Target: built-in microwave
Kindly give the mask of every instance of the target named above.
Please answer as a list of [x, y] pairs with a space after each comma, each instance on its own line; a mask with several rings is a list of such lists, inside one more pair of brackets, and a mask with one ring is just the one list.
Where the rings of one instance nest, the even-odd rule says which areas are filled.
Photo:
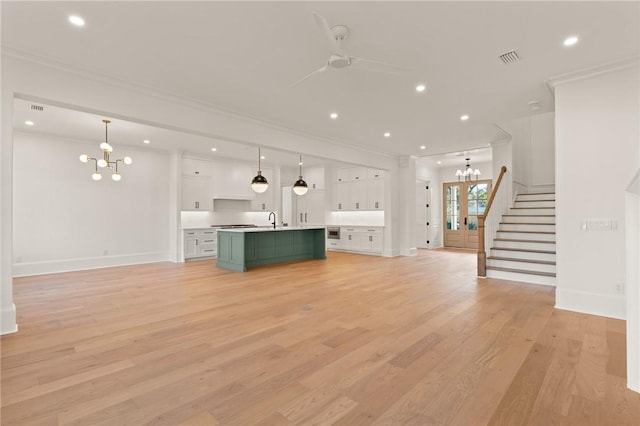
[[340, 239], [340, 227], [327, 227], [327, 238], [330, 239]]

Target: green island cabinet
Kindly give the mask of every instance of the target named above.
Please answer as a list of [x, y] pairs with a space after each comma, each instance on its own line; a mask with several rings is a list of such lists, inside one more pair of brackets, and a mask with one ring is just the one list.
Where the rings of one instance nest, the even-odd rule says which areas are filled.
[[296, 261], [308, 259], [326, 259], [326, 252], [325, 243], [326, 239], [324, 227], [307, 227], [303, 228], [287, 228], [269, 229], [259, 228], [218, 230], [218, 248], [217, 267], [241, 272], [245, 272], [248, 268], [278, 263]]

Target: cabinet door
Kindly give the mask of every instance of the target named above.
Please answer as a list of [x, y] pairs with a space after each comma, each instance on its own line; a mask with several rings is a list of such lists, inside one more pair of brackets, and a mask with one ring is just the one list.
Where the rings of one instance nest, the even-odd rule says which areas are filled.
[[298, 198], [298, 219], [303, 221], [301, 223], [305, 225], [324, 225], [325, 221], [324, 191], [308, 191], [305, 195], [296, 197]]
[[305, 170], [303, 168], [303, 174], [304, 172], [303, 178], [307, 183], [310, 191], [317, 190], [324, 190], [324, 168], [320, 167], [312, 167], [314, 168], [309, 168]]
[[337, 211], [341, 211], [352, 210], [348, 204], [349, 192], [349, 183], [334, 183], [334, 201], [332, 206], [332, 210]]
[[367, 210], [384, 210], [384, 179], [369, 179], [367, 182]]
[[186, 176], [203, 177], [210, 177], [212, 173], [212, 163], [209, 161], [197, 159], [189, 158], [183, 158], [182, 163], [182, 174]]
[[184, 241], [184, 255], [185, 259], [188, 258], [196, 257], [198, 253], [197, 238], [186, 237]]
[[209, 179], [183, 176], [181, 190], [181, 209], [184, 211], [197, 211], [212, 210], [212, 199], [210, 194]]
[[[252, 200], [256, 198], [256, 194], [251, 187], [251, 181], [257, 172], [254, 166], [241, 162], [216, 160], [213, 165], [213, 176], [212, 191], [216, 198], [224, 198], [235, 199]], [[273, 193], [272, 182], [267, 176], [270, 186], [264, 194], [269, 193]], [[262, 174], [266, 176], [264, 169]]]
[[351, 210], [367, 210], [367, 181], [363, 180], [361, 181], [357, 180], [357, 181], [350, 182], [346, 185], [349, 185], [349, 205]]

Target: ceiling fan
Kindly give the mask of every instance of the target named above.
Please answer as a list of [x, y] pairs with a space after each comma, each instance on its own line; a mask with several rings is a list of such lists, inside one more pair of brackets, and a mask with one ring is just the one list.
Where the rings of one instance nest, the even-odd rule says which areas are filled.
[[409, 69], [402, 67], [368, 59], [348, 55], [347, 51], [342, 46], [342, 42], [347, 39], [350, 32], [349, 28], [343, 25], [335, 25], [330, 27], [327, 21], [323, 16], [316, 12], [312, 12], [317, 26], [322, 32], [328, 44], [329, 53], [329, 57], [326, 63], [321, 67], [313, 71], [294, 83], [292, 87], [297, 85], [317, 74], [322, 73], [330, 69], [341, 69], [351, 67], [357, 67], [365, 70], [390, 73], [400, 73], [409, 71]]

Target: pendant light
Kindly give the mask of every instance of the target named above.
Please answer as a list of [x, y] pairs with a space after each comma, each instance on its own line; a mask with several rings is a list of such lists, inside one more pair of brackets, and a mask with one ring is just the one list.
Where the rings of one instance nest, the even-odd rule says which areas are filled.
[[306, 194], [308, 190], [308, 186], [306, 182], [303, 180], [302, 175], [302, 159], [300, 154], [299, 169], [299, 179], [294, 183], [293, 187], [293, 191], [298, 195], [302, 195]]
[[257, 175], [252, 179], [251, 186], [254, 192], [259, 193], [263, 193], [267, 190], [269, 185], [267, 180], [261, 173], [261, 162], [260, 164], [261, 156], [261, 152], [259, 147], [258, 150], [258, 168]]
[[475, 177], [476, 182], [481, 173], [478, 168], [474, 171], [471, 167], [469, 162], [471, 158], [466, 158], [467, 164], [466, 163], [466, 168], [464, 172], [459, 169], [455, 174], [458, 179], [459, 182], [463, 176], [465, 182], [466, 180], [467, 182], [472, 181], [472, 177]]

